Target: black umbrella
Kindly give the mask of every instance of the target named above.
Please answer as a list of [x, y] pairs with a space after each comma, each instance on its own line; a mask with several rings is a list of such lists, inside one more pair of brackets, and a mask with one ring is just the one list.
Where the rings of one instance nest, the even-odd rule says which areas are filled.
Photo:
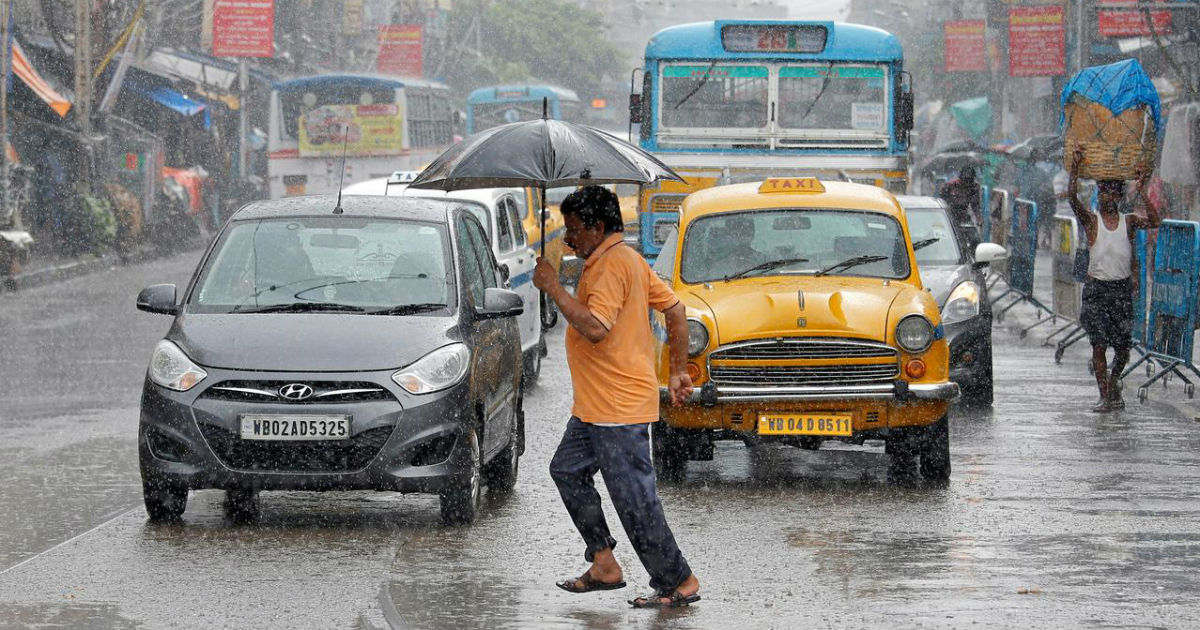
[[[679, 175], [652, 155], [610, 134], [588, 126], [547, 118], [545, 101], [542, 119], [512, 123], [480, 132], [447, 149], [410, 183], [409, 187], [448, 191], [477, 188], [533, 186], [539, 188], [542, 208], [546, 208], [545, 193], [547, 188], [600, 184], [629, 183], [642, 185], [665, 180], [684, 181]], [[542, 256], [545, 254], [545, 212], [540, 215]]]

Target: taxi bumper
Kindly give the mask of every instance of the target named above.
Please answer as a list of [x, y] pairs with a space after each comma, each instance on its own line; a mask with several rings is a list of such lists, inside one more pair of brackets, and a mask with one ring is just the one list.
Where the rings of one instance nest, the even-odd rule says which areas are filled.
[[[911, 384], [905, 381], [898, 380], [893, 382], [863, 385], [825, 386], [795, 386], [791, 387], [771, 386], [758, 387], [742, 386], [718, 386], [711, 382], [695, 389], [685, 402], [710, 407], [720, 403], [775, 401], [850, 401], [861, 400], [888, 401], [900, 403], [912, 401], [937, 401], [954, 402], [961, 396], [959, 384], [952, 382], [927, 384], [923, 383]], [[660, 401], [667, 404], [671, 401], [669, 389], [660, 386]]]

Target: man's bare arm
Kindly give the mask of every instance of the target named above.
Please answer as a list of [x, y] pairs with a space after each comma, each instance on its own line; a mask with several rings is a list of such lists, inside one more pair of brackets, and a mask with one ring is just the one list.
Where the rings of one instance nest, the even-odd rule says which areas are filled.
[[693, 391], [693, 386], [687, 371], [688, 343], [688, 334], [686, 314], [686, 307], [680, 302], [664, 311], [668, 336], [670, 372], [669, 379], [669, 389], [673, 403], [677, 405], [684, 403]]
[[1146, 194], [1145, 190], [1151, 174], [1147, 173], [1139, 177], [1136, 187], [1136, 191], [1146, 211], [1146, 216], [1144, 217], [1134, 214], [1128, 215], [1128, 226], [1132, 229], [1153, 229], [1158, 227], [1163, 223], [1159, 209], [1150, 199]]
[[569, 293], [558, 280], [557, 271], [547, 262], [539, 257], [534, 276], [534, 284], [548, 295], [556, 304], [568, 323], [592, 343], [599, 343], [607, 337], [609, 331], [591, 312], [588, 307]]

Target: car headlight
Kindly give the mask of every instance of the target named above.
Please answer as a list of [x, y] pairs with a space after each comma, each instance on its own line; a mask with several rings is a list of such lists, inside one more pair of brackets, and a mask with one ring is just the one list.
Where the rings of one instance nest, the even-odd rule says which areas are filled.
[[155, 347], [151, 357], [148, 373], [153, 382], [165, 388], [180, 392], [187, 391], [207, 377], [207, 372], [190, 360], [183, 351], [170, 341], [162, 340]]
[[903, 318], [897, 325], [895, 334], [896, 340], [902, 349], [910, 353], [919, 353], [927, 350], [933, 341], [934, 331], [933, 325], [922, 315], [910, 315]]
[[972, 281], [963, 281], [950, 294], [942, 311], [943, 324], [964, 321], [980, 314], [980, 291], [978, 285]]
[[688, 320], [688, 351], [689, 357], [695, 357], [702, 353], [709, 345], [709, 334], [705, 325], [701, 322], [697, 320]]
[[470, 363], [470, 351], [464, 344], [456, 343], [439, 348], [431, 352], [412, 364], [392, 374], [392, 380], [411, 394], [424, 394], [443, 390], [459, 382], [467, 373]]

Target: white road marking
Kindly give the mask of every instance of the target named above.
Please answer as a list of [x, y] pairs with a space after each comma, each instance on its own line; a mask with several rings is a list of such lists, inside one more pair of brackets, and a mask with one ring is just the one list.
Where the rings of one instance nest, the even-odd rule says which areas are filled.
[[130, 508], [123, 508], [106, 516], [106, 520], [88, 530], [70, 538], [30, 557], [18, 563], [0, 571], [0, 577], [53, 552], [67, 545], [77, 541], [109, 525], [130, 513], [141, 508], [141, 506]]

